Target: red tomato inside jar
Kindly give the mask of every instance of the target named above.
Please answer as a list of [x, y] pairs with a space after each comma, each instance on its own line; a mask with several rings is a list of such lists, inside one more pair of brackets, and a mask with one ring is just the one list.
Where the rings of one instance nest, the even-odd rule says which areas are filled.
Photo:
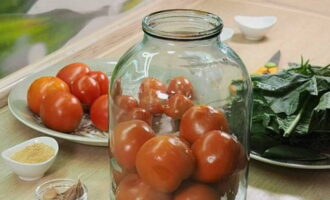
[[[112, 177], [111, 182], [111, 199], [140, 200], [168, 199], [181, 200], [197, 199], [195, 200], [245, 199], [246, 188], [247, 158], [247, 137], [249, 126], [251, 91], [250, 79], [243, 64], [238, 57], [230, 48], [220, 42], [218, 38], [223, 25], [221, 19], [213, 14], [201, 11], [187, 10], [167, 10], [151, 14], [143, 19], [142, 27], [145, 34], [143, 40], [123, 55], [115, 69], [111, 79], [109, 103], [111, 113], [109, 131], [110, 168]], [[235, 88], [235, 92], [231, 92], [229, 88]]]

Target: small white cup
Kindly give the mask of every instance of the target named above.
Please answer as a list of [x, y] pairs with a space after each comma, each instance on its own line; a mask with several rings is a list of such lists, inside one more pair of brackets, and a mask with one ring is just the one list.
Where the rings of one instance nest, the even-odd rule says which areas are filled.
[[[41, 178], [54, 162], [58, 152], [59, 147], [57, 141], [54, 139], [50, 137], [37, 137], [16, 145], [2, 152], [2, 156], [6, 164], [11, 167], [12, 170], [17, 174], [19, 178], [25, 181], [33, 181]], [[54, 150], [54, 154], [52, 157], [45, 161], [40, 163], [34, 163], [32, 164], [28, 163], [24, 163], [18, 162], [12, 159], [11, 156], [16, 152], [20, 150], [29, 145], [31, 145], [35, 143], [42, 143], [47, 145], [53, 148]]]
[[235, 16], [234, 19], [235, 21], [246, 38], [250, 40], [261, 40], [270, 29], [277, 21], [277, 18], [274, 16]]

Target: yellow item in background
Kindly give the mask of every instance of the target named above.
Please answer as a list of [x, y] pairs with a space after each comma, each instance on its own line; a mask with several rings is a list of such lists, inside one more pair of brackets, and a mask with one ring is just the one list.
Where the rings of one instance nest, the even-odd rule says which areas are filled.
[[266, 74], [270, 74], [278, 72], [278, 68], [276, 64], [271, 62], [270, 62], [265, 65], [258, 68], [254, 74], [260, 74], [258, 75]]
[[18, 162], [25, 163], [40, 163], [46, 161], [54, 155], [54, 149], [51, 147], [45, 144], [41, 143], [37, 143], [27, 146], [21, 150], [17, 151], [10, 157], [14, 160]]

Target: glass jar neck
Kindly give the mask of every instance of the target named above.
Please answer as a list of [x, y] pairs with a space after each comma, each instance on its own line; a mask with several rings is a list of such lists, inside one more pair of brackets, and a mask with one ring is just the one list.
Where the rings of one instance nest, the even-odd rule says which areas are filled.
[[215, 38], [220, 34], [223, 26], [222, 21], [219, 17], [210, 13], [194, 10], [176, 9], [174, 10], [166, 10], [150, 14], [144, 18], [142, 25], [143, 31], [148, 35], [154, 38], [169, 40], [184, 41], [188, 41], [207, 40]]
[[191, 47], [196, 46], [201, 47], [199, 46], [204, 46], [217, 45], [220, 41], [220, 37], [217, 35], [213, 37], [197, 40], [193, 40], [193, 42], [188, 42], [188, 40], [173, 40], [165, 39], [153, 36], [154, 35], [144, 34], [142, 42], [145, 44], [147, 43], [153, 45], [153, 46], [157, 46], [161, 45], [162, 46], [189, 46]]

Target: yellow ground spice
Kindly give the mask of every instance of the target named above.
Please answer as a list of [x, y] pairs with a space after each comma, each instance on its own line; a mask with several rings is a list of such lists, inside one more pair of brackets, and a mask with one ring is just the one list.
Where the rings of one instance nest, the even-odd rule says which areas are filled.
[[41, 143], [34, 143], [34, 144], [26, 146], [25, 148], [14, 153], [11, 157], [13, 160], [24, 163], [38, 163], [43, 162], [47, 160], [54, 155], [54, 149], [51, 147], [45, 144]]

